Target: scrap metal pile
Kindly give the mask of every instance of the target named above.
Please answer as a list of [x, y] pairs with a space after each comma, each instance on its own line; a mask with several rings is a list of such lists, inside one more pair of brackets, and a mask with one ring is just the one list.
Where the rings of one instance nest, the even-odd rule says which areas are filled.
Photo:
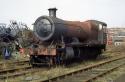
[[10, 21], [10, 24], [9, 25], [2, 23], [0, 23], [0, 55], [1, 53], [3, 57], [4, 54], [5, 56], [6, 50], [10, 53], [12, 53], [16, 51], [19, 51], [20, 48], [22, 48], [27, 45], [26, 42], [27, 44], [27, 40], [29, 40], [29, 38], [28, 34], [32, 32], [27, 26], [26, 24], [19, 22], [19, 23], [15, 21]]

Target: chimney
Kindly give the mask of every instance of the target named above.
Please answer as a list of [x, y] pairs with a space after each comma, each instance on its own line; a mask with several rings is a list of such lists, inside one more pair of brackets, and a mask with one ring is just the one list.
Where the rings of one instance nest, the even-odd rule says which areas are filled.
[[49, 10], [49, 16], [54, 17], [56, 17], [56, 13], [57, 9], [55, 8], [51, 8], [47, 9]]

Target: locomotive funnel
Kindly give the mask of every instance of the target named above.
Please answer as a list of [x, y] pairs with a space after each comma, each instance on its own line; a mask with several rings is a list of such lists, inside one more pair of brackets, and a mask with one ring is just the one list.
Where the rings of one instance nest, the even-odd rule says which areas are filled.
[[49, 10], [49, 16], [54, 17], [56, 17], [56, 13], [57, 9], [55, 8], [51, 8], [47, 9]]

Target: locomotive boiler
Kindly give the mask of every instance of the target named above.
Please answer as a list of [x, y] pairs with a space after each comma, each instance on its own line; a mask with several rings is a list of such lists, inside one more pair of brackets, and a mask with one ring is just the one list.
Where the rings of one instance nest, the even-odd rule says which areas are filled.
[[103, 50], [105, 50], [106, 44], [106, 30], [107, 24], [103, 22], [95, 20], [88, 20], [83, 22], [77, 21], [67, 21], [56, 17], [56, 8], [50, 8], [49, 11], [49, 16], [42, 16], [40, 17], [35, 21], [33, 30], [35, 35], [35, 39], [36, 37], [37, 39], [36, 43], [33, 44], [31, 49], [30, 50], [30, 62], [32, 65], [37, 64], [50, 64], [48, 65], [59, 64], [69, 62], [69, 61], [79, 59], [77, 60], [82, 60], [85, 58], [95, 58], [102, 53]]

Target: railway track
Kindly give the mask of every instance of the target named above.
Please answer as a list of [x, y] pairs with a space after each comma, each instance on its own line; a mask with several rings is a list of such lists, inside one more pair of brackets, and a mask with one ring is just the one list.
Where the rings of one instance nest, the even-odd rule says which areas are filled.
[[29, 60], [25, 60], [21, 61], [10, 61], [0, 62], [0, 70], [8, 69], [13, 68], [24, 65], [28, 65], [29, 64]]
[[0, 66], [3, 66], [5, 64], [15, 64], [20, 65], [25, 63], [29, 63], [29, 60], [24, 60], [20, 61], [15, 61], [9, 62], [11, 61], [4, 62], [0, 62]]
[[125, 65], [125, 56], [123, 56], [115, 58], [100, 62], [96, 64], [91, 65], [81, 68], [78, 69], [71, 72], [71, 70], [69, 73], [63, 74], [59, 74], [61, 75], [51, 77], [47, 79], [34, 81], [32, 82], [89, 82], [97, 78], [109, 73], [110, 72], [120, 67], [121, 66]]
[[18, 71], [22, 70], [20, 71], [25, 70], [27, 70], [33, 68], [30, 66], [22, 66], [20, 67], [14, 68], [10, 68], [2, 70], [0, 70], [0, 79], [3, 79], [16, 76], [22, 75], [27, 73], [28, 72], [23, 72], [19, 73]]
[[[1, 68], [0, 68], [0, 79], [5, 79], [5, 78], [14, 77], [14, 76], [19, 76], [19, 75], [22, 75], [28, 73], [28, 72], [25, 71], [25, 72], [24, 71], [20, 73], [18, 73], [19, 70], [27, 70], [32, 68], [32, 66], [29, 65], [29, 61], [28, 60], [23, 60], [23, 61], [13, 61], [13, 62], [8, 62], [7, 60], [6, 62], [3, 63], [0, 63]], [[16, 73], [17, 72], [17, 73]]]
[[[35, 68], [37, 69], [35, 69], [30, 66], [26, 66], [22, 67], [24, 66], [16, 68], [10, 69], [8, 69], [0, 70], [0, 79], [3, 80], [1, 79], [11, 78], [19, 76], [21, 76], [32, 73], [36, 73], [40, 71], [40, 72], [43, 71], [48, 71], [44, 69], [45, 70], [41, 69]], [[68, 73], [61, 75], [52, 77], [48, 79], [41, 79], [43, 80], [39, 79], [38, 80], [38, 82], [45, 82], [54, 81], [55, 82], [55, 80], [58, 82], [56, 79], [58, 79], [63, 80], [59, 78], [67, 79], [63, 77], [70, 77], [70, 75], [76, 76], [75, 75], [75, 74], [79, 74], [81, 71], [85, 71], [91, 69], [90, 67], [92, 66], [86, 66], [85, 68], [81, 68], [77, 70], [71, 72], [71, 71]], [[91, 65], [94, 66], [96, 67], [96, 65], [101, 64], [103, 64], [107, 62], [107, 63], [110, 62], [115, 61], [120, 59], [125, 58], [124, 56], [122, 57], [116, 58], [110, 59], [112, 58], [108, 59], [107, 58], [105, 59], [104, 57], [104, 61], [102, 61], [97, 64]], [[37, 81], [33, 81], [32, 79], [33, 82], [37, 82]], [[73, 82], [78, 82], [76, 81], [75, 81]], [[93, 66], [92, 68], [94, 68]], [[61, 82], [60, 80], [59, 82]], [[83, 82], [83, 79], [82, 80]]]
[[28, 59], [27, 61], [22, 61], [14, 62], [12, 63], [11, 61], [11, 64], [15, 64], [14, 63], [18, 65], [19, 65], [19, 66], [11, 68], [8, 68], [0, 70], [0, 80], [5, 79], [11, 78], [19, 76], [22, 76], [26, 74], [31, 73], [37, 72], [41, 70], [42, 70], [42, 71], [46, 69], [43, 69], [39, 68], [41, 69], [37, 68], [32, 68], [32, 66], [26, 63], [28, 63]]
[[40, 71], [40, 69], [26, 69], [28, 70], [23, 70], [22, 72], [22, 70], [17, 72], [4, 74], [0, 75], [0, 79], [3, 80], [1, 79], [6, 79], [16, 77], [24, 75], [30, 73], [32, 73]]

